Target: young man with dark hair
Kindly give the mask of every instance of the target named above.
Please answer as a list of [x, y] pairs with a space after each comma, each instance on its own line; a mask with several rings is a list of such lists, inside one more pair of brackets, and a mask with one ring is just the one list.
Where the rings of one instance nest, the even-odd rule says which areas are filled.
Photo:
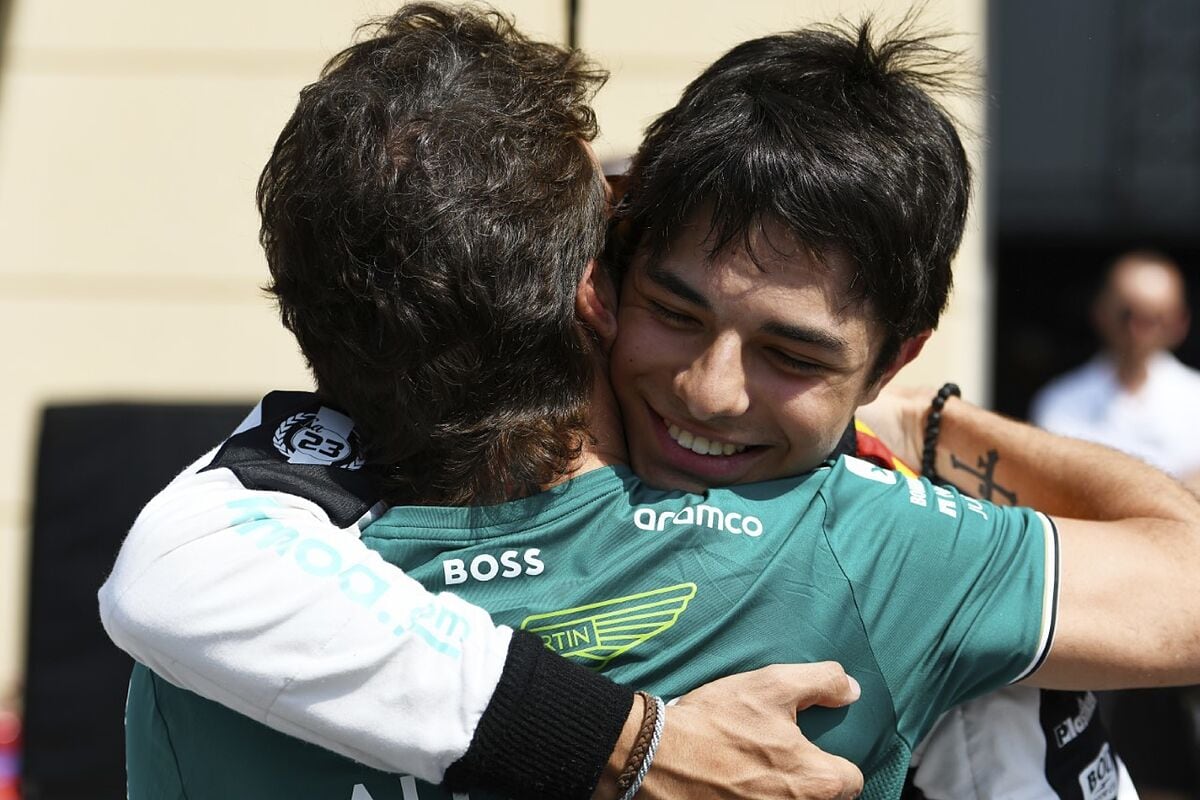
[[[612, 363], [613, 386], [623, 409], [631, 465], [648, 483], [692, 490], [800, 473], [835, 450], [858, 404], [913, 356], [936, 325], [949, 295], [952, 259], [962, 234], [969, 195], [970, 168], [956, 130], [929, 93], [953, 85], [952, 60], [922, 39], [900, 35], [874, 47], [865, 28], [852, 37], [828, 27], [749, 41], [732, 49], [686, 89], [679, 102], [650, 126], [629, 178], [619, 236], [609, 242], [614, 264], [627, 265]], [[1089, 790], [1095, 798], [1135, 797], [1088, 692], [1047, 692], [1016, 686], [959, 707], [926, 740], [913, 781], [927, 797], [1073, 797], [1090, 774], [1108, 776]], [[968, 480], [977, 460], [964, 458], [947, 467]], [[755, 232], [768, 244], [756, 250], [747, 245]], [[914, 65], [936, 65], [942, 72], [920, 73]], [[1015, 503], [994, 491], [987, 499]], [[866, 309], [861, 318], [845, 309]]]
[[[897, 35], [876, 46], [866, 25], [851, 33], [824, 27], [756, 39], [734, 47], [687, 87], [677, 105], [653, 122], [633, 162], [613, 263], [630, 266], [622, 284], [620, 332], [613, 358], [613, 385], [621, 401], [633, 468], [650, 483], [695, 489], [794, 474], [811, 469], [833, 452], [857, 409], [918, 353], [945, 308], [951, 283], [951, 260], [962, 236], [971, 179], [967, 159], [952, 123], [927, 91], [946, 82], [915, 70], [921, 64], [944, 63], [948, 55], [923, 39]], [[692, 459], [674, 449], [672, 427], [731, 441], [740, 450], [728, 459]], [[782, 293], [792, 294], [786, 320], [780, 317]], [[751, 398], [741, 385], [772, 398]]]
[[[577, 457], [534, 495], [518, 480], [501, 487], [516, 502], [465, 509], [400, 506], [363, 534], [374, 548], [437, 587], [456, 587], [571, 657], [609, 666], [608, 673], [672, 693], [733, 669], [784, 659], [844, 658], [866, 690], [839, 726], [828, 714], [802, 717], [807, 732], [870, 769], [868, 797], [898, 790], [910, 747], [943, 707], [1036, 670], [1036, 680], [1054, 686], [1186, 679], [1200, 669], [1200, 653], [1188, 621], [1200, 599], [1188, 596], [1169, 607], [1134, 590], [1147, 574], [1169, 577], [1194, 565], [1200, 507], [1166, 478], [1105, 451], [1040, 435], [951, 400], [940, 408], [943, 435], [958, 455], [1012, 447], [1035, 456], [1010, 481], [1054, 513], [1098, 516], [1104, 523], [1059, 519], [1065, 563], [1121, 565], [1063, 571], [1063, 611], [1055, 618], [1057, 538], [1049, 520], [1028, 510], [1005, 510], [851, 459], [826, 461], [853, 414], [918, 349], [927, 331], [902, 332], [887, 358], [889, 329], [872, 318], [874, 295], [858, 296], [858, 274], [878, 267], [855, 259], [836, 231], [811, 241], [789, 229], [786, 211], [767, 204], [726, 240], [711, 237], [720, 184], [680, 219], [659, 259], [643, 246], [624, 293], [650, 333], [690, 340], [696, 356], [681, 373], [647, 376], [624, 414], [646, 414], [648, 437], [630, 436], [630, 451], [683, 488], [812, 470], [797, 478], [697, 496], [655, 492], [615, 466], [625, 457], [613, 397], [600, 370], [590, 394], [589, 426]], [[259, 719], [322, 743], [337, 742], [333, 705], [320, 682], [339, 672], [369, 684], [389, 632], [447, 655], [467, 640], [465, 603], [395, 606], [383, 599], [395, 576], [345, 542], [307, 537], [313, 515], [351, 524], [373, 505], [369, 488], [335, 463], [354, 467], [352, 424], [323, 403], [273, 396], [215, 458], [216, 470], [182, 475], [170, 496], [151, 503], [142, 522], [160, 529], [189, 492], [189, 520], [201, 510], [224, 509], [226, 532], [175, 532], [166, 559], [231, 559], [220, 604], [271, 593], [262, 580], [293, 585], [306, 572], [304, 600], [272, 596], [272, 612], [248, 613], [241, 623], [265, 634], [259, 652], [268, 658], [282, 626], [300, 617], [317, 652], [338, 653], [339, 665], [285, 676], [281, 697], [292, 702], [289, 724], [279, 725], [272, 705], [236, 694], [262, 676], [237, 679], [238, 687], [214, 687], [240, 637], [225, 621], [209, 630], [223, 642], [191, 663], [143, 649], [147, 663]], [[561, 305], [532, 320], [518, 306], [480, 307], [477, 298], [503, 290], [527, 297], [541, 284], [529, 264], [469, 268], [483, 294], [467, 293], [440, 277], [465, 269], [422, 249], [419, 245], [363, 284], [348, 280], [373, 258], [345, 247], [326, 254], [328, 270], [308, 275], [356, 305], [362, 339], [345, 338], [349, 359], [396, 347], [367, 320], [393, 314], [438, 331], [440, 315], [422, 316], [422, 292], [433, 285], [463, 314], [485, 314], [509, 357], [520, 360], [522, 335], [555, 329], [567, 341], [611, 343], [617, 323], [604, 280], [579, 267], [570, 325], [561, 328]], [[361, 796], [415, 792], [345, 761], [313, 752], [142, 672], [131, 696], [131, 725], [175, 724], [174, 753], [184, 767], [219, 753], [242, 770], [196, 778], [200, 785], [257, 787], [256, 796], [329, 780]], [[168, 636], [143, 571], [161, 552], [125, 555], [108, 586], [106, 620], [123, 643], [139, 625], [147, 639]], [[483, 342], [467, 342], [459, 349], [429, 353], [390, 380], [413, 385], [434, 411], [456, 408], [456, 386], [425, 378], [425, 359], [469, 364]], [[364, 429], [382, 431], [402, 409], [341, 396], [361, 389], [322, 384], [323, 401], [373, 416]], [[553, 386], [567, 361], [603, 363], [601, 349], [585, 347], [533, 365], [535, 385]], [[820, 428], [795, 428], [789, 405], [800, 398], [825, 415]], [[253, 494], [270, 488], [308, 489], [325, 507]], [[435, 225], [437, 217], [406, 209], [383, 222], [390, 237], [411, 218]], [[872, 91], [870, 72], [843, 81], [843, 92]], [[1131, 612], [1104, 601], [1113, 584], [1135, 602]], [[438, 686], [440, 678], [414, 660], [405, 675]], [[478, 434], [502, 446], [507, 428], [494, 420]], [[326, 205], [320, 212], [351, 220], [361, 211]], [[1101, 492], [1093, 509], [1071, 479]], [[509, 697], [502, 676], [486, 715]], [[421, 201], [435, 208], [453, 199], [433, 190]], [[299, 304], [298, 316], [326, 314], [321, 304]], [[1055, 450], [1056, 470], [1046, 470], [1036, 455]], [[1041, 665], [1056, 618], [1060, 629], [1048, 661]], [[1122, 635], [1131, 616], [1145, 622], [1136, 636]], [[497, 731], [481, 722], [471, 748]], [[260, 443], [301, 464], [278, 470], [278, 457]], [[365, 242], [380, 225], [368, 224], [350, 242]], [[473, 233], [485, 239], [497, 229], [483, 221]], [[943, 471], [951, 455], [930, 443]], [[246, 488], [231, 491], [225, 472], [238, 476]], [[1077, 540], [1089, 537], [1091, 556], [1078, 552]], [[474, 263], [485, 247], [459, 251]], [[308, 207], [294, 219], [316, 226]], [[389, 486], [416, 479], [393, 472]], [[858, 64], [879, 64], [869, 49]]]
[[689, 223], [702, 222], [709, 257], [751, 247], [751, 233], [770, 220], [810, 247], [819, 261], [834, 252], [853, 266], [848, 300], [868, 303], [885, 336], [867, 376], [872, 382], [887, 372], [904, 342], [936, 327], [951, 287], [951, 261], [963, 234], [970, 189], [970, 169], [958, 132], [930, 93], [954, 87], [954, 56], [903, 27], [876, 44], [869, 23], [851, 32], [827, 25], [757, 39], [735, 46], [688, 86], [677, 104], [651, 124], [634, 161], [622, 215], [629, 221], [619, 264], [628, 264], [634, 250], [653, 263], [672, 251]]

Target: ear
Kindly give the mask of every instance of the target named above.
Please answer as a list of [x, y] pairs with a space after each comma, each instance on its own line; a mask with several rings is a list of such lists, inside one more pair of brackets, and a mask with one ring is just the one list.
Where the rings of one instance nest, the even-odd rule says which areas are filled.
[[932, 333], [932, 329], [926, 329], [902, 341], [895, 356], [879, 378], [868, 388], [866, 397], [861, 404], [865, 404], [875, 400], [879, 393], [895, 376], [899, 370], [912, 361], [920, 354]]
[[616, 306], [617, 302], [616, 291], [608, 271], [600, 267], [594, 258], [587, 265], [576, 295], [576, 313], [580, 320], [595, 333], [605, 351], [610, 348], [615, 338], [617, 329]]

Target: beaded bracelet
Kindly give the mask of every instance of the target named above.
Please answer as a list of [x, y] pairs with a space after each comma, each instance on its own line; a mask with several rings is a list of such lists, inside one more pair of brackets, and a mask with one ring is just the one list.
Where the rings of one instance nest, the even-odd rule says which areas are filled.
[[947, 399], [952, 396], [961, 398], [961, 391], [958, 385], [954, 383], [945, 383], [932, 400], [931, 407], [925, 426], [924, 444], [922, 462], [922, 475], [932, 482], [937, 482], [936, 465], [936, 449], [940, 431], [941, 416]]

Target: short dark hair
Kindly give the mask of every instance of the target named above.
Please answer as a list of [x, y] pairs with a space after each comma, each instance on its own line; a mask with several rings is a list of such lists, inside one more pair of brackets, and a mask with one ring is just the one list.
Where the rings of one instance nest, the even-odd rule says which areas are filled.
[[878, 378], [904, 339], [937, 324], [951, 287], [951, 262], [962, 237], [970, 190], [970, 167], [954, 124], [930, 92], [960, 88], [955, 65], [958, 56], [911, 32], [910, 20], [875, 43], [870, 19], [851, 29], [824, 25], [740, 43], [687, 86], [678, 104], [651, 124], [630, 169], [629, 189], [618, 215], [624, 236], [609, 260], [624, 265], [639, 247], [656, 259], [669, 249], [683, 226], [703, 208], [713, 210], [708, 245], [710, 256], [735, 245], [750, 248], [754, 232], [767, 220], [776, 220], [819, 254], [836, 246], [852, 258], [856, 271], [850, 287], [856, 300], [866, 301], [885, 330], [885, 345], [871, 378]]
[[586, 432], [593, 342], [576, 318], [574, 298], [586, 266], [602, 250], [607, 214], [606, 186], [585, 145], [598, 131], [589, 100], [607, 76], [575, 51], [529, 40], [496, 11], [419, 3], [366, 27], [367, 37], [333, 57], [301, 97], [258, 181], [261, 235], [283, 323], [296, 337], [317, 382], [319, 394], [354, 418], [370, 460], [383, 475], [385, 499], [393, 503], [481, 504], [535, 490], [560, 476], [580, 451]]

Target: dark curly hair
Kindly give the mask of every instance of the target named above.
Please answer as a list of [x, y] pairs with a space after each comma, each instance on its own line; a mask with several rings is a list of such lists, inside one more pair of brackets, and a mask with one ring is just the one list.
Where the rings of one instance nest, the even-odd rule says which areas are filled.
[[951, 262], [962, 237], [970, 191], [970, 166], [953, 121], [931, 95], [937, 91], [963, 91], [957, 54], [938, 47], [934, 40], [913, 34], [911, 18], [877, 41], [869, 19], [856, 27], [819, 26], [748, 41], [733, 48], [688, 85], [677, 105], [652, 123], [631, 167], [628, 190], [617, 220], [622, 235], [610, 252], [609, 262], [624, 265], [640, 247], [654, 259], [669, 249], [683, 225], [703, 209], [711, 209], [710, 256], [732, 246], [750, 248], [754, 232], [765, 219], [776, 220], [819, 254], [832, 246], [850, 255], [857, 269], [850, 288], [858, 299], [869, 303], [887, 335], [872, 378], [880, 376], [904, 339], [936, 325], [951, 288]]
[[298, 340], [323, 397], [353, 417], [390, 503], [485, 504], [535, 490], [565, 473], [586, 435], [593, 341], [576, 319], [573, 301], [585, 267], [602, 249], [608, 202], [603, 181], [585, 145], [598, 131], [589, 100], [607, 77], [576, 51], [529, 40], [498, 12], [419, 3], [364, 28], [368, 37], [331, 58], [318, 81], [303, 89], [296, 110], [284, 128], [258, 182], [261, 235], [283, 322]]

